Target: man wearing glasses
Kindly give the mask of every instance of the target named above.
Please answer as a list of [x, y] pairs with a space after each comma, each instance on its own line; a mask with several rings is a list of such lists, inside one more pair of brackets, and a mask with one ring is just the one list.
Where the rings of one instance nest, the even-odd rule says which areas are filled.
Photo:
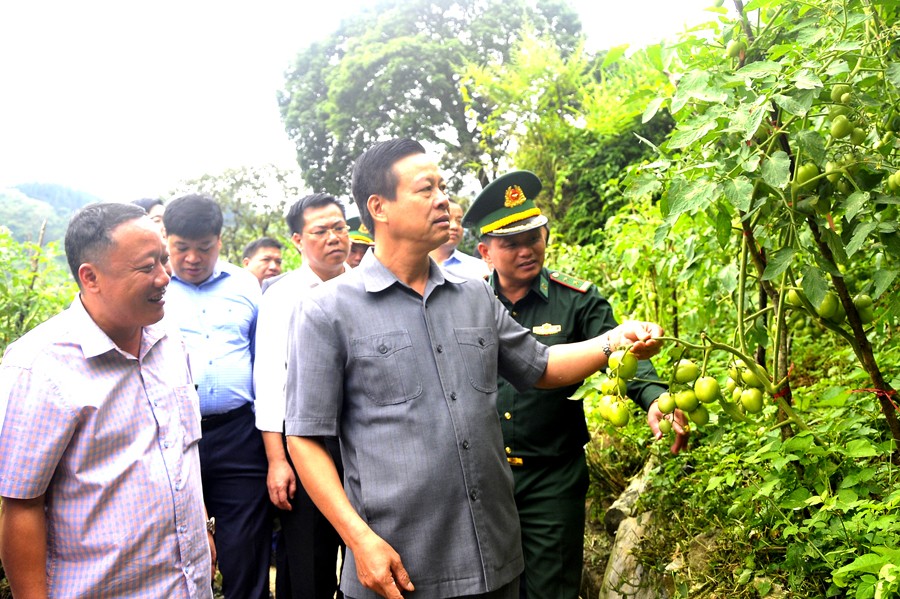
[[[288, 327], [293, 308], [310, 289], [343, 273], [348, 267], [346, 263], [350, 249], [350, 237], [343, 207], [332, 195], [317, 193], [300, 199], [291, 208], [286, 219], [293, 243], [303, 258], [301, 268], [279, 277], [267, 280], [258, 318], [254, 379], [256, 394], [256, 425], [262, 433], [268, 460], [267, 485], [271, 502], [277, 507], [283, 534], [276, 549], [276, 599], [307, 598], [324, 599], [333, 597], [336, 589], [336, 563], [340, 538], [298, 483], [297, 475], [285, 449], [284, 438], [286, 363]], [[325, 444], [341, 471], [340, 450], [336, 439], [329, 438]]]

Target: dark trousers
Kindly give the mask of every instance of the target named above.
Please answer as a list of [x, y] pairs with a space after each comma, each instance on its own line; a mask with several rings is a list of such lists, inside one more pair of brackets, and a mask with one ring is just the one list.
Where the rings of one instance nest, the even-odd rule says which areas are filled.
[[269, 599], [269, 570], [271, 554], [272, 514], [266, 483], [268, 465], [261, 434], [255, 425], [255, 419], [251, 406], [247, 405], [224, 415], [203, 419], [201, 423], [203, 436], [199, 446], [204, 499], [209, 516], [217, 518], [215, 538], [219, 569], [222, 575], [223, 592], [226, 599]]
[[[331, 525], [316, 507], [297, 478], [298, 484], [294, 497], [291, 501], [292, 510], [276, 510], [281, 524], [281, 540], [276, 551], [276, 599], [332, 599], [336, 592], [339, 599], [343, 596], [338, 590], [336, 570], [338, 551], [343, 549], [340, 537]], [[338, 439], [326, 438], [325, 444], [335, 463], [339, 476], [343, 479], [343, 470]]]
[[584, 452], [551, 460], [543, 458], [531, 467], [528, 458], [524, 458], [522, 466], [512, 468], [515, 482], [515, 497], [522, 530], [522, 544], [525, 563], [520, 596], [530, 599], [578, 599], [583, 565], [583, 552], [585, 517], [585, 500], [589, 479]]

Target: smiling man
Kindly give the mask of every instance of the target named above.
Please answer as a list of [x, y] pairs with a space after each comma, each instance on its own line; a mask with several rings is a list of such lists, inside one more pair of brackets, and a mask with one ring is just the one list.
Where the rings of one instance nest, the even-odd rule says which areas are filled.
[[68, 310], [40, 325], [9, 346], [0, 365], [0, 556], [14, 597], [146, 597], [211, 598], [211, 542], [206, 531], [198, 452], [200, 433], [198, 401], [179, 336], [169, 336], [163, 323], [164, 297], [169, 279], [164, 267], [169, 257], [157, 226], [140, 207], [129, 204], [93, 204], [73, 215], [65, 237], [66, 256], [80, 292]]
[[221, 210], [214, 200], [204, 195], [188, 195], [172, 201], [167, 207], [164, 217], [173, 274], [169, 290], [169, 315], [180, 328], [188, 349], [191, 369], [199, 394], [203, 437], [199, 449], [205, 499], [209, 515], [216, 518], [216, 543], [226, 599], [267, 599], [269, 591], [269, 561], [271, 553], [271, 515], [266, 487], [267, 463], [262, 438], [254, 423], [252, 372], [257, 311], [261, 293], [258, 280], [246, 270], [219, 259], [223, 218]]
[[[603, 349], [631, 342], [641, 357], [658, 352], [660, 328], [649, 323], [626, 322], [602, 338], [547, 349], [512, 319], [485, 281], [460, 278], [444, 272], [427, 254], [448, 241], [451, 224], [444, 179], [434, 159], [414, 140], [396, 139], [375, 144], [354, 163], [351, 188], [363, 222], [374, 234], [375, 247], [354, 270], [314, 289], [294, 307], [288, 341], [287, 415], [284, 421], [290, 455], [307, 492], [348, 545], [341, 586], [345, 596], [359, 599], [380, 596], [394, 599], [414, 590], [425, 597], [461, 597], [516, 598], [523, 565], [511, 474], [504, 453], [495, 404], [498, 372], [521, 388], [568, 386], [607, 364]], [[338, 435], [346, 474], [344, 485], [322, 439]]]
[[[256, 424], [262, 433], [268, 460], [267, 483], [271, 502], [277, 507], [283, 535], [276, 549], [276, 599], [331, 599], [337, 588], [336, 567], [340, 538], [297, 482], [296, 474], [285, 448], [284, 435], [286, 366], [288, 329], [293, 308], [311, 289], [346, 272], [351, 240], [343, 206], [331, 195], [319, 193], [306, 196], [292, 205], [286, 218], [292, 242], [303, 258], [301, 268], [267, 282], [260, 307], [256, 336], [256, 360], [254, 370], [256, 401]], [[330, 437], [326, 442], [330, 454], [341, 471], [340, 451], [336, 439]]]
[[[524, 583], [527, 599], [558, 598], [578, 599], [583, 560], [583, 544], [588, 473], [583, 447], [590, 440], [582, 402], [568, 399], [584, 381], [553, 389], [516, 389], [515, 380], [500, 379], [497, 403], [504, 445], [515, 479], [515, 497], [521, 525], [525, 566]], [[529, 171], [516, 171], [500, 177], [484, 188], [465, 215], [464, 225], [474, 227], [481, 238], [477, 249], [495, 267], [489, 282], [501, 303], [518, 323], [530, 329], [535, 338], [550, 346], [587, 340], [614, 330], [618, 326], [611, 307], [590, 282], [544, 267], [548, 220], [534, 202], [542, 187], [539, 178]], [[666, 387], [649, 381], [658, 380], [650, 361], [639, 362], [637, 380], [628, 384], [628, 396], [649, 411], [648, 421], [656, 437], [661, 437], [658, 426], [661, 415], [654, 402]], [[679, 411], [674, 429], [679, 433], [671, 452], [676, 453], [686, 444], [687, 436], [681, 426], [686, 423]]]

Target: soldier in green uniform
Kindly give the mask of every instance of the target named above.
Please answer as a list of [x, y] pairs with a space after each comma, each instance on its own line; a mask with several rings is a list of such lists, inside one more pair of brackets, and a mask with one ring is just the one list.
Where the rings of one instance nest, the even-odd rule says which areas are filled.
[[368, 229], [363, 225], [359, 216], [354, 216], [347, 219], [347, 224], [350, 230], [349, 233], [351, 244], [351, 248], [347, 260], [347, 264], [352, 268], [356, 268], [370, 247], [374, 246], [374, 241], [372, 236]]
[[[589, 441], [582, 402], [568, 399], [582, 383], [559, 389], [534, 389], [520, 393], [505, 380], [500, 379], [497, 403], [506, 451], [515, 478], [515, 496], [521, 522], [525, 567], [521, 587], [526, 598], [578, 598], [583, 561], [584, 514], [588, 477], [583, 446]], [[466, 214], [462, 225], [476, 228], [481, 238], [479, 253], [495, 267], [490, 282], [500, 300], [516, 320], [547, 346], [594, 338], [618, 326], [611, 307], [590, 282], [543, 267], [549, 222], [533, 201], [541, 189], [540, 180], [531, 172], [518, 171], [502, 176], [484, 188]], [[628, 386], [627, 395], [648, 411], [648, 422], [655, 437], [660, 438], [658, 423], [662, 416], [654, 401], [666, 389], [659, 383], [632, 381]], [[677, 436], [671, 450], [676, 453], [687, 444], [683, 415], [678, 412], [674, 426]], [[658, 379], [651, 362], [639, 361], [638, 379]]]

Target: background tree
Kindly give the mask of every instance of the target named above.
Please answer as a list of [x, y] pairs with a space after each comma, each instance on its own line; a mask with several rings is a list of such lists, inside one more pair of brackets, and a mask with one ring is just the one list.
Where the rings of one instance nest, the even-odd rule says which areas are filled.
[[305, 193], [300, 175], [271, 165], [260, 167], [245, 167], [227, 170], [220, 174], [214, 175], [207, 174], [197, 179], [184, 182], [170, 195], [174, 198], [189, 193], [204, 193], [217, 201], [222, 209], [224, 217], [221, 256], [231, 262], [239, 265], [245, 244], [263, 236], [273, 237], [289, 245], [289, 237], [284, 218], [287, 208]]
[[622, 47], [595, 56], [579, 47], [564, 55], [552, 39], [528, 34], [517, 42], [506, 61], [483, 64], [469, 63], [462, 77], [464, 97], [472, 105], [491, 107], [483, 122], [483, 144], [511, 148], [515, 167], [534, 171], [545, 185], [538, 203], [550, 217], [559, 238], [571, 243], [585, 243], [624, 203], [622, 181], [625, 167], [653, 154], [653, 145], [640, 143], [641, 138], [659, 144], [674, 124], [663, 116], [650, 123], [641, 124], [642, 105], [666, 79], [661, 72], [659, 47], [638, 53], [627, 61], [617, 62], [626, 48]]
[[[517, 39], [532, 28], [552, 40], [563, 57], [573, 52], [581, 38], [581, 26], [576, 12], [563, 0], [421, 0], [409, 1], [390, 0], [345, 21], [327, 40], [313, 44], [299, 55], [293, 68], [286, 76], [285, 88], [278, 96], [287, 133], [297, 146], [298, 162], [309, 187], [336, 194], [347, 194], [352, 163], [372, 142], [391, 136], [408, 136], [437, 147], [442, 153], [442, 166], [453, 174], [474, 175], [483, 185], [495, 177], [498, 164], [506, 152], [505, 141], [494, 134], [487, 144], [482, 126], [492, 107], [462, 100], [458, 73], [463, 63], [504, 62]], [[463, 182], [455, 180], [452, 185], [457, 190]]]

